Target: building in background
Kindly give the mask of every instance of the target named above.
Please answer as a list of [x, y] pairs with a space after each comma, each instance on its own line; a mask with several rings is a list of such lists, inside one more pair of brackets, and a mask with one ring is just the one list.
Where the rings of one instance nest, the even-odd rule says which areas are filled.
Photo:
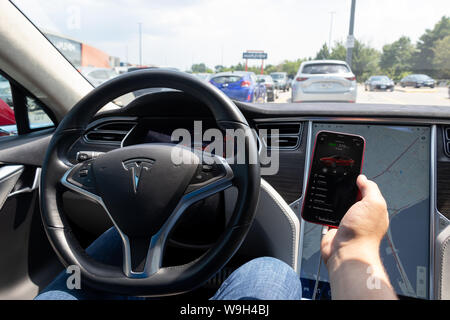
[[111, 68], [120, 65], [120, 59], [116, 57], [111, 57], [106, 53], [99, 49], [71, 38], [51, 32], [45, 32], [45, 35], [54, 46], [77, 68], [84, 67], [107, 68]]

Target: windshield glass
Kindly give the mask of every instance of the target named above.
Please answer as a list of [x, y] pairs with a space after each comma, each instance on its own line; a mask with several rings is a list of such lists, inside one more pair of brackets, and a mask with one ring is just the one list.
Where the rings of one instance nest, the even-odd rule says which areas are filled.
[[373, 77], [369, 80], [376, 81], [389, 81], [389, 78], [385, 76], [376, 76], [374, 77]]
[[283, 74], [272, 73], [271, 76], [273, 79], [281, 79], [285, 78], [285, 75]]
[[[379, 104], [428, 105], [450, 105], [448, 89], [450, 76], [450, 0], [432, 0], [427, 2], [420, 0], [356, 0], [355, 9], [352, 13], [352, 0], [320, 0], [316, 1], [280, 0], [223, 1], [219, 0], [138, 0], [96, 1], [74, 0], [11, 0], [37, 26], [48, 39], [93, 86], [97, 86], [121, 74], [145, 68], [161, 68], [189, 73], [212, 85], [238, 79], [234, 77], [216, 77], [217, 73], [245, 71], [271, 76], [279, 93], [271, 103], [308, 103], [329, 101]], [[366, 90], [365, 83], [373, 76], [372, 80], [393, 79], [395, 87], [374, 92]], [[242, 94], [223, 92], [233, 99], [253, 96], [254, 85], [242, 85]], [[412, 74], [421, 75], [419, 79], [435, 79], [421, 84], [401, 80]], [[145, 91], [153, 94], [159, 90]], [[91, 68], [88, 74], [84, 68]], [[328, 78], [319, 75], [333, 75]], [[118, 105], [126, 105], [129, 100]]]

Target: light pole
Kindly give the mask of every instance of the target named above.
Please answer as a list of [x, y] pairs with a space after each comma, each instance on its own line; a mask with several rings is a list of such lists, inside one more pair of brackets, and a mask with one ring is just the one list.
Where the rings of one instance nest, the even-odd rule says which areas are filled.
[[354, 22], [355, 12], [356, 0], [352, 0], [351, 11], [350, 22], [349, 35], [347, 39], [347, 51], [346, 60], [347, 64], [351, 67], [352, 63], [352, 58], [354, 43]]
[[143, 47], [142, 42], [142, 23], [138, 23], [139, 27], [139, 65], [141, 66], [143, 65], [142, 56], [142, 51]]
[[330, 26], [329, 41], [329, 45], [328, 46], [331, 53], [332, 32], [333, 26], [334, 15], [337, 13], [334, 11], [333, 11], [331, 12], [330, 13], [331, 17]]

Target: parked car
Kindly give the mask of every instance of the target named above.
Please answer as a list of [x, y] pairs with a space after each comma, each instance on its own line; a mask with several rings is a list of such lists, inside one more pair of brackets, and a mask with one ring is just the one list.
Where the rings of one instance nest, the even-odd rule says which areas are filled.
[[348, 102], [355, 103], [357, 94], [357, 87], [356, 78], [348, 65], [344, 61], [332, 60], [315, 60], [302, 63], [296, 76], [292, 86], [292, 102], [320, 101]]
[[394, 89], [395, 85], [393, 80], [386, 76], [371, 76], [365, 83], [365, 91], [384, 90], [394, 91]]
[[275, 83], [277, 89], [285, 91], [289, 89], [288, 77], [286, 72], [274, 72], [276, 73], [271, 73], [270, 75], [273, 79]]
[[95, 87], [96, 87], [109, 80], [119, 75], [118, 74], [114, 69], [103, 68], [87, 67], [81, 67], [79, 70], [82, 75]]
[[258, 83], [263, 84], [264, 84], [266, 88], [267, 100], [267, 101], [272, 102], [274, 102], [277, 97], [277, 90], [275, 86], [275, 82], [274, 82], [272, 77], [268, 75], [258, 75], [257, 78]]
[[[1, 99], [0, 100], [0, 126], [16, 125], [15, 115], [13, 109], [6, 102]], [[5, 131], [7, 130], [2, 130]]]
[[219, 73], [210, 79], [210, 83], [218, 88], [222, 91], [229, 97], [234, 100], [248, 102], [265, 102], [267, 97], [265, 84], [258, 84], [256, 76], [253, 72], [222, 72], [224, 73]]
[[403, 78], [400, 83], [401, 87], [405, 88], [406, 87], [413, 87], [417, 88], [426, 87], [434, 88], [436, 84], [435, 80], [428, 76], [423, 74], [412, 74], [414, 75], [410, 75]]
[[9, 81], [5, 78], [0, 75], [0, 99], [10, 106], [13, 106], [12, 95], [12, 94]]

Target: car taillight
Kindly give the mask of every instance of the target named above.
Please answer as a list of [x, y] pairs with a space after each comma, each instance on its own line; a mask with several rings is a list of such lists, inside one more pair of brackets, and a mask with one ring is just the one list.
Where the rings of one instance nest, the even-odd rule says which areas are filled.
[[304, 77], [298, 77], [297, 76], [296, 81], [300, 82], [308, 80], [308, 78]]
[[242, 81], [241, 83], [241, 87], [250, 87], [251, 85], [252, 84], [248, 81]]
[[356, 77], [347, 77], [346, 79], [350, 81], [355, 81], [356, 79]]

